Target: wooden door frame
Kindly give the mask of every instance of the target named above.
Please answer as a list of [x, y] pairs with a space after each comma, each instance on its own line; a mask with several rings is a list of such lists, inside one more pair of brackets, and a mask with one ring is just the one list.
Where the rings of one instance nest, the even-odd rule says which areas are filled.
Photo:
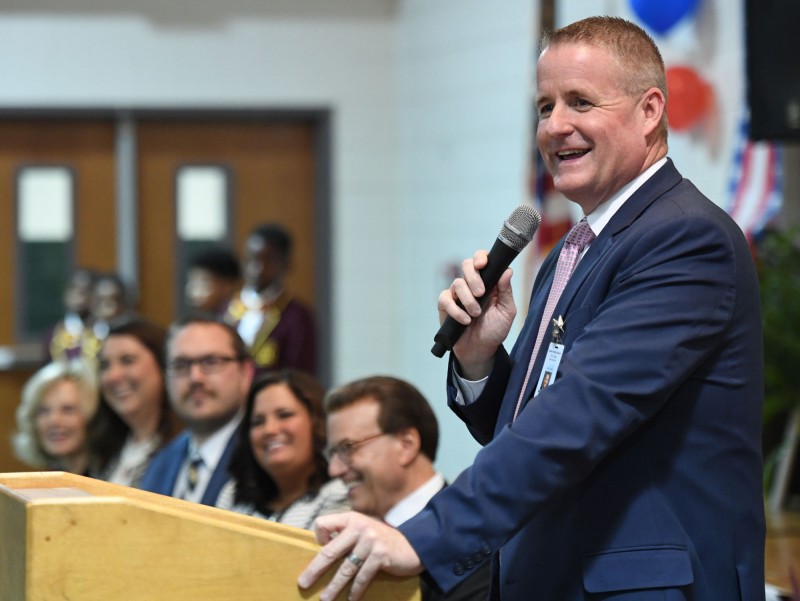
[[[19, 107], [0, 108], [0, 120], [31, 119], [70, 120], [96, 119], [112, 121], [115, 125], [117, 142], [115, 150], [117, 165], [117, 265], [121, 274], [136, 287], [139, 281], [137, 254], [138, 229], [136, 224], [135, 153], [130, 152], [131, 143], [135, 144], [135, 124], [153, 120], [190, 121], [254, 121], [266, 123], [291, 122], [309, 124], [314, 134], [314, 213], [315, 267], [314, 274], [315, 296], [314, 302], [318, 333], [318, 377], [325, 386], [331, 384], [332, 280], [332, 130], [332, 109], [323, 107], [302, 109], [279, 109], [255, 107], [234, 108], [226, 107], [132, 107], [123, 108], [103, 107], [82, 108], [56, 107], [41, 108]], [[30, 362], [22, 353], [19, 360], [11, 369]]]

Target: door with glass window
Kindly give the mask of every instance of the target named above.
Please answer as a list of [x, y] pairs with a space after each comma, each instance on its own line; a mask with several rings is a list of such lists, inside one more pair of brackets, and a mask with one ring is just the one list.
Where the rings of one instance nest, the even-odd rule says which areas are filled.
[[317, 254], [315, 228], [314, 129], [307, 124], [236, 121], [205, 122], [154, 120], [137, 124], [137, 157], [139, 214], [140, 311], [166, 324], [181, 310], [181, 291], [186, 265], [192, 253], [206, 244], [230, 244], [239, 253], [249, 229], [260, 223], [279, 222], [288, 228], [294, 239], [295, 249], [288, 285], [295, 294], [313, 307], [315, 299], [315, 259]]

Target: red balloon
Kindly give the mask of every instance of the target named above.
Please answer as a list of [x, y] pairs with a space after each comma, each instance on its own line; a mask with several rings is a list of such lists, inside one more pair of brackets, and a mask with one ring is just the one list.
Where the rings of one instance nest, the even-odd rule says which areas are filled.
[[710, 85], [700, 77], [693, 68], [685, 66], [674, 66], [666, 69], [666, 75], [668, 91], [667, 115], [670, 128], [679, 131], [689, 129], [698, 123], [711, 109], [713, 97], [713, 91]]

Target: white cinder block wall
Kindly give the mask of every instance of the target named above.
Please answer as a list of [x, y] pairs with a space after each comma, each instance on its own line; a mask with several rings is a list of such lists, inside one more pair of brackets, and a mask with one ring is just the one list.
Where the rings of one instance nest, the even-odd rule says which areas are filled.
[[[397, 374], [415, 383], [432, 403], [438, 415], [442, 438], [438, 466], [450, 478], [471, 463], [478, 448], [462, 424], [444, 405], [446, 358], [436, 359], [430, 351], [438, 324], [436, 301], [439, 291], [451, 282], [448, 268], [480, 248], [487, 248], [494, 242], [504, 220], [518, 204], [525, 201], [530, 122], [529, 97], [532, 78], [535, 2], [530, 0], [506, 0], [502, 7], [479, 0], [404, 0], [397, 16], [397, 152], [398, 258], [394, 261], [399, 323]], [[516, 277], [518, 299], [527, 295]]]

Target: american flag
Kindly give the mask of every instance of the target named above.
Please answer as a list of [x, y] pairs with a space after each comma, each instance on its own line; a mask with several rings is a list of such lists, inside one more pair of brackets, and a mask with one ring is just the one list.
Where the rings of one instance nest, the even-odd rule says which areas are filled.
[[741, 121], [737, 134], [737, 139], [733, 159], [733, 167], [729, 187], [727, 211], [741, 228], [749, 240], [753, 240], [780, 210], [783, 196], [782, 181], [782, 158], [781, 147], [775, 143], [751, 141], [748, 136], [749, 119], [746, 115]]

